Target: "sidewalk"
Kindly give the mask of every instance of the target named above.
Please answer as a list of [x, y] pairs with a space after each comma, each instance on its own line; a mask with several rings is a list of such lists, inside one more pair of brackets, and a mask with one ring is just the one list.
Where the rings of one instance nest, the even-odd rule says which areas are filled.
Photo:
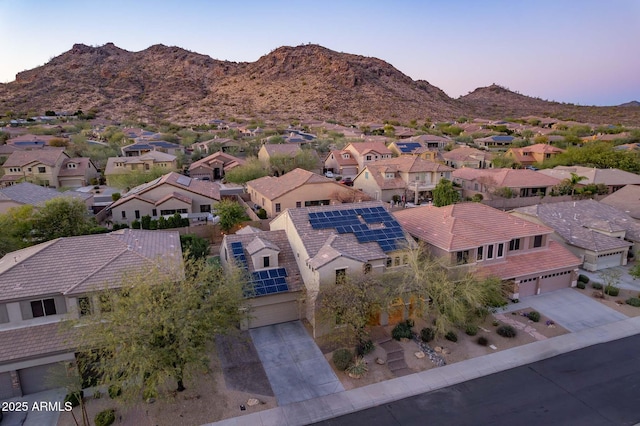
[[636, 317], [575, 332], [460, 362], [350, 390], [288, 405], [208, 424], [212, 426], [261, 425], [303, 425], [320, 421], [453, 385], [505, 370], [517, 367], [590, 346], [631, 336], [640, 333], [640, 317]]

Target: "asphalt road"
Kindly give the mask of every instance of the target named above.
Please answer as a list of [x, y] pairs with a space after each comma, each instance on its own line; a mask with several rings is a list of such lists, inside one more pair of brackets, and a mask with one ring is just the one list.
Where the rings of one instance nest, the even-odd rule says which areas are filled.
[[640, 422], [640, 334], [632, 337], [590, 347], [446, 388], [325, 421], [317, 425], [365, 425], [369, 426], [416, 425], [519, 425], [581, 425], [632, 425]]

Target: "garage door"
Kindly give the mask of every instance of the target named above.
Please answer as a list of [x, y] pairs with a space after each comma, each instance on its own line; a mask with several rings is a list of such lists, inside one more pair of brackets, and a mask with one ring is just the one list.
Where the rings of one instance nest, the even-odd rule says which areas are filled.
[[622, 264], [622, 257], [625, 252], [615, 252], [617, 253], [604, 254], [598, 255], [597, 260], [597, 270], [618, 266]]
[[560, 289], [565, 288], [569, 288], [571, 285], [571, 270], [551, 274], [543, 276], [540, 282], [540, 293], [546, 293]]
[[34, 367], [26, 368], [18, 371], [23, 394], [30, 394], [56, 388], [63, 387], [66, 376], [66, 369], [63, 363], [54, 363]]
[[260, 306], [254, 306], [251, 312], [250, 324], [249, 328], [254, 328], [285, 322], [292, 321], [300, 319], [297, 304], [298, 303], [295, 300], [291, 301]]
[[528, 296], [536, 295], [537, 285], [537, 278], [532, 278], [525, 280], [521, 281], [519, 285], [519, 296], [520, 298]]
[[0, 400], [9, 398], [13, 397], [12, 384], [11, 380], [11, 376], [9, 372], [0, 373]]

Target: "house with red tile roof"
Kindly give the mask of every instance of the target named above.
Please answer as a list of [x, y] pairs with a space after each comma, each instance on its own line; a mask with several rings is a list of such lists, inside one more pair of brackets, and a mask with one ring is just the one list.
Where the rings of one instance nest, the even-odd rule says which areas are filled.
[[157, 151], [151, 151], [139, 156], [115, 157], [108, 158], [104, 173], [108, 186], [115, 186], [114, 176], [135, 172], [148, 172], [154, 169], [162, 169], [168, 172], [173, 171], [177, 169], [177, 156]]
[[591, 184], [600, 185], [606, 185], [610, 194], [615, 192], [627, 185], [640, 185], [640, 175], [614, 168], [600, 169], [594, 167], [574, 166], [556, 166], [555, 168], [538, 170], [537, 173], [543, 174], [560, 180], [571, 179], [573, 173], [584, 178], [577, 185], [578, 187]]
[[189, 176], [193, 178], [212, 181], [222, 179], [227, 171], [233, 168], [244, 164], [245, 160], [238, 158], [220, 151], [192, 163], [189, 168]]
[[492, 162], [493, 154], [487, 151], [477, 149], [472, 147], [462, 146], [441, 154], [446, 165], [455, 169], [464, 168], [484, 169], [493, 167]]
[[167, 273], [182, 273], [182, 254], [178, 231], [162, 232], [124, 229], [110, 233], [61, 238], [9, 253], [0, 259], [0, 349], [0, 400], [39, 392], [61, 385], [45, 379], [59, 374], [65, 378], [68, 364], [76, 362], [71, 331], [60, 331], [60, 322], [70, 317], [77, 318], [81, 315], [88, 315], [101, 308], [100, 292], [106, 288], [116, 288], [121, 285], [123, 277], [147, 267], [160, 267]]
[[149, 216], [153, 219], [157, 219], [161, 216], [168, 216], [176, 213], [183, 214], [192, 219], [201, 218], [206, 219], [213, 209], [214, 204], [220, 200], [220, 185], [214, 182], [197, 180], [177, 173], [172, 172], [132, 189], [108, 207], [111, 213], [111, 220], [115, 223], [125, 223], [130, 225], [134, 220], [139, 220], [144, 216]]
[[345, 177], [354, 177], [358, 172], [358, 163], [353, 155], [350, 151], [342, 150], [331, 150], [325, 159], [324, 164], [324, 170], [329, 171], [337, 175]]
[[509, 148], [504, 155], [507, 158], [513, 159], [515, 163], [524, 166], [530, 166], [538, 163], [541, 164], [566, 151], [551, 145], [541, 143], [528, 146], [515, 148], [517, 147]]
[[504, 168], [494, 169], [481, 169], [463, 168], [454, 170], [451, 175], [454, 183], [462, 188], [463, 197], [472, 197], [476, 194], [481, 194], [485, 200], [508, 198], [542, 197], [550, 193], [552, 187], [562, 181], [553, 177], [542, 175], [533, 170]]
[[437, 259], [452, 272], [468, 271], [477, 268], [484, 276], [494, 276], [513, 284], [510, 297], [515, 299], [575, 286], [577, 282], [578, 270], [581, 260], [560, 244], [551, 238], [553, 230], [549, 227], [531, 222], [479, 203], [461, 203], [442, 207], [426, 206], [397, 211], [392, 214], [410, 235], [424, 244], [431, 256]]
[[392, 158], [392, 152], [387, 147], [384, 142], [355, 142], [347, 145], [343, 150], [350, 152], [358, 164], [358, 171], [361, 171], [365, 165], [380, 160]]

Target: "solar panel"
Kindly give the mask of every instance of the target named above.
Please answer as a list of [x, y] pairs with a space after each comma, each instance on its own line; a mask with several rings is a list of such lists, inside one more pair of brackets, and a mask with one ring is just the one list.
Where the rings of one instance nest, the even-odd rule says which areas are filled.
[[289, 290], [285, 278], [287, 274], [285, 268], [277, 268], [264, 271], [256, 271], [252, 273], [252, 283], [254, 290], [254, 296], [260, 296], [284, 292]]
[[191, 178], [186, 176], [181, 175], [177, 178], [176, 183], [177, 183], [184, 186], [189, 187], [189, 186], [191, 182]]

